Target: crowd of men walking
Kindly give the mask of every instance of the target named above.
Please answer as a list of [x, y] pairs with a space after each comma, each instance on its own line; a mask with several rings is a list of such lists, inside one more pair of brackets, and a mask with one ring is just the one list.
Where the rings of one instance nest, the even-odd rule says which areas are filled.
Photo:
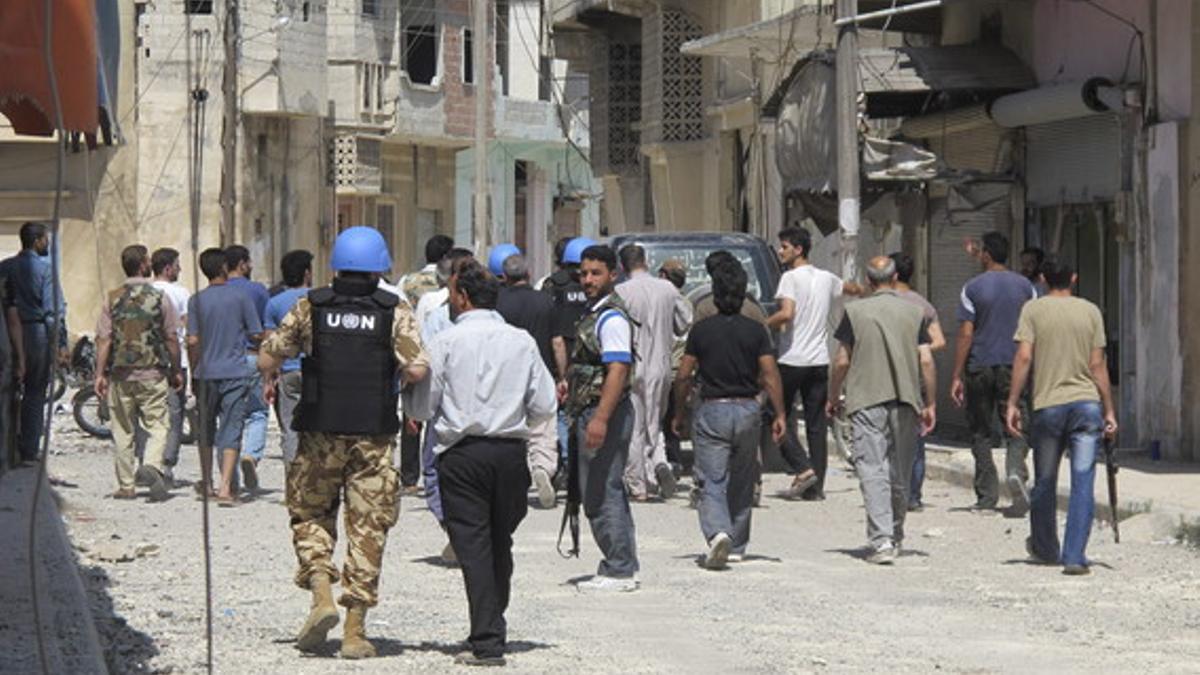
[[[441, 234], [427, 241], [424, 268], [388, 284], [393, 259], [379, 231], [356, 226], [339, 234], [331, 258], [333, 284], [312, 289], [312, 254], [294, 250], [281, 259], [282, 285], [269, 289], [252, 280], [252, 262], [244, 246], [204, 250], [197, 261], [209, 284], [191, 297], [178, 283], [179, 252], [131, 245], [120, 256], [127, 281], [107, 295], [97, 328], [98, 366], [95, 387], [112, 408], [118, 499], [133, 499], [140, 481], [158, 501], [172, 490], [187, 380], [199, 406], [200, 496], [230, 508], [257, 489], [269, 409], [278, 416], [286, 475], [286, 500], [298, 564], [296, 583], [313, 594], [312, 608], [297, 638], [300, 650], [314, 650], [341, 618], [331, 589], [340, 582], [346, 610], [342, 657], [361, 658], [376, 654], [365, 634], [366, 611], [376, 604], [384, 547], [403, 494], [423, 493], [449, 540], [443, 555], [462, 567], [470, 611], [469, 649], [457, 658], [467, 665], [503, 665], [514, 533], [526, 514], [531, 487], [541, 508], [556, 508], [558, 489], [568, 489], [567, 517], [580, 506], [602, 557], [594, 576], [577, 584], [580, 592], [627, 592], [639, 589], [637, 539], [630, 502], [671, 498], [679, 476], [678, 440], [691, 436], [693, 492], [709, 570], [739, 562], [747, 551], [766, 444], [777, 443], [793, 478], [781, 497], [802, 501], [825, 500], [828, 419], [849, 420], [853, 463], [866, 509], [866, 561], [888, 566], [902, 553], [906, 514], [923, 507], [924, 439], [937, 425], [937, 380], [932, 353], [947, 345], [935, 308], [911, 288], [914, 260], [903, 252], [875, 258], [866, 266], [867, 287], [844, 281], [810, 264], [811, 236], [801, 227], [780, 231], [778, 253], [785, 267], [776, 295], [780, 309], [768, 316], [748, 293], [747, 271], [729, 251], [713, 251], [705, 261], [711, 291], [694, 306], [681, 293], [687, 270], [675, 260], [652, 272], [645, 248], [630, 244], [618, 250], [582, 237], [557, 242], [555, 273], [535, 284], [522, 251], [509, 243], [493, 247], [485, 261]], [[1009, 241], [997, 232], [968, 247], [983, 269], [961, 291], [951, 396], [968, 410], [974, 438], [976, 509], [996, 509], [1000, 483], [991, 455], [993, 435], [1002, 424], [1008, 443], [1005, 477], [1017, 516], [1032, 508], [1028, 554], [1072, 574], [1087, 573], [1086, 544], [1092, 518], [1092, 476], [1101, 439], [1117, 430], [1105, 366], [1103, 321], [1095, 305], [1071, 295], [1076, 278], [1070, 266], [1027, 250], [1024, 276], [1006, 269]], [[44, 331], [52, 312], [66, 312], [50, 285], [45, 228], [31, 223], [21, 230], [24, 252], [3, 263], [6, 318], [30, 412], [21, 411], [21, 454], [33, 461], [46, 388], [41, 363], [53, 356]], [[1057, 471], [1063, 452], [1071, 453], [1072, 492], [1063, 546], [1054, 523]], [[333, 561], [340, 511], [349, 545], [341, 571]], [[806, 443], [788, 416], [801, 404]], [[1034, 447], [1034, 485], [1029, 489], [1025, 455]], [[397, 435], [401, 449], [398, 468], [392, 460]]]

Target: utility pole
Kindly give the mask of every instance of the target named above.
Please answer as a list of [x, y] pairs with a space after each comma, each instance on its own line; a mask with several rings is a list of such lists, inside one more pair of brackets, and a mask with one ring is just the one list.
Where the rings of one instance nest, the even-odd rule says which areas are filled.
[[[858, 277], [857, 260], [860, 217], [860, 177], [858, 139], [858, 36], [856, 23], [851, 21], [839, 26], [836, 66], [837, 165], [838, 169], [837, 184], [839, 228], [842, 241], [842, 278], [851, 282]], [[837, 0], [837, 19], [857, 16], [857, 0]]]
[[483, 254], [491, 242], [490, 231], [487, 154], [488, 102], [492, 75], [489, 57], [489, 0], [473, 0], [473, 26], [472, 35], [474, 84], [475, 88], [475, 130], [474, 149], [475, 171], [474, 210], [473, 226], [476, 255]]
[[236, 236], [236, 212], [237, 188], [236, 183], [238, 120], [238, 43], [240, 36], [240, 24], [238, 0], [226, 0], [223, 36], [224, 56], [222, 84], [223, 105], [222, 150], [222, 173], [219, 200], [222, 208], [221, 245], [226, 246], [234, 243]]

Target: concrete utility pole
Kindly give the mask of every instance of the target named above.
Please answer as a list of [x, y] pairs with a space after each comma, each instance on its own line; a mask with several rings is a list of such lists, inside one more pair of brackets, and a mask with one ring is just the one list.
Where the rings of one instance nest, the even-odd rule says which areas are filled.
[[477, 254], [482, 254], [491, 242], [490, 231], [487, 154], [488, 103], [491, 81], [491, 71], [489, 53], [488, 31], [490, 0], [473, 0], [473, 28], [472, 35], [474, 84], [475, 88], [475, 137], [474, 141], [475, 177], [473, 230]]
[[219, 200], [222, 208], [221, 245], [226, 246], [234, 243], [236, 236], [236, 191], [238, 104], [237, 84], [238, 76], [238, 43], [240, 36], [240, 24], [238, 0], [226, 0], [223, 37], [224, 55], [222, 84], [223, 106], [222, 149], [222, 173]]
[[[857, 259], [860, 216], [860, 176], [857, 128], [858, 114], [858, 42], [857, 25], [852, 21], [839, 26], [836, 59], [836, 98], [838, 173], [837, 193], [839, 204], [839, 228], [842, 240], [842, 277], [846, 280], [856, 280], [858, 276]], [[857, 16], [857, 0], [837, 0], [837, 19]]]

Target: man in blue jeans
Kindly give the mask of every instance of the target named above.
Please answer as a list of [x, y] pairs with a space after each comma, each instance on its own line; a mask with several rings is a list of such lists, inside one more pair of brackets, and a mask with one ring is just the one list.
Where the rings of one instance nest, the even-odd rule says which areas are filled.
[[715, 570], [742, 559], [749, 539], [756, 481], [762, 411], [758, 399], [759, 391], [767, 389], [774, 411], [772, 434], [777, 444], [787, 431], [781, 382], [775, 359], [773, 344], [764, 325], [739, 314], [746, 299], [747, 274], [737, 261], [720, 261], [710, 269], [714, 301], [719, 313], [696, 324], [689, 334], [675, 383], [676, 410], [670, 427], [679, 435], [691, 388], [692, 373], [698, 370], [701, 402], [694, 415], [692, 436], [696, 463], [704, 477], [698, 507], [701, 529], [708, 547], [703, 563], [705, 568]]
[[[251, 395], [246, 404], [246, 416], [243, 433], [240, 464], [245, 486], [252, 493], [258, 489], [257, 464], [264, 456], [268, 422], [268, 408], [262, 397], [261, 381], [257, 367], [258, 347], [256, 342], [248, 341], [244, 358], [247, 370], [254, 380]], [[270, 298], [268, 290], [263, 284], [252, 281], [253, 265], [249, 249], [240, 245], [231, 245], [225, 249], [229, 286], [243, 292], [252, 302], [261, 325], [266, 321], [266, 307]]]
[[[1033, 561], [1048, 564], [1062, 563], [1064, 574], [1081, 575], [1091, 572], [1085, 553], [1094, 513], [1094, 472], [1102, 434], [1113, 439], [1118, 428], [1107, 370], [1104, 325], [1100, 310], [1092, 302], [1071, 296], [1077, 278], [1070, 266], [1062, 262], [1045, 262], [1041, 273], [1048, 290], [1044, 297], [1026, 304], [1021, 313], [1015, 338], [1018, 343], [1006, 413], [1006, 423], [1009, 433], [1020, 434], [1023, 426], [1019, 400], [1034, 362], [1032, 440], [1034, 452], [1035, 481], [1031, 496], [1031, 534], [1026, 549]], [[1061, 550], [1056, 525], [1056, 492], [1059, 463], [1065, 451], [1070, 454], [1071, 486], [1065, 535]]]

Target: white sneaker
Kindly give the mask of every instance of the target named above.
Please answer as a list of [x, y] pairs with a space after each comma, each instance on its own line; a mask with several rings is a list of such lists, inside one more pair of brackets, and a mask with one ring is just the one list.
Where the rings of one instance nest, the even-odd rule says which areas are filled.
[[550, 477], [548, 473], [541, 469], [535, 469], [532, 474], [532, 480], [537, 492], [539, 504], [543, 509], [553, 509], [556, 504], [556, 492]]
[[715, 570], [724, 569], [729, 558], [732, 542], [731, 538], [728, 534], [721, 532], [714, 536], [709, 543], [709, 549], [704, 560], [704, 568], [711, 570]]
[[738, 563], [742, 563], [744, 560], [744, 555], [736, 553], [730, 553], [727, 558], [727, 562], [731, 564]]
[[632, 592], [638, 590], [640, 584], [636, 577], [618, 578], [597, 574], [589, 579], [576, 584], [577, 591], [581, 593], [603, 593]]
[[879, 565], [890, 565], [894, 564], [898, 555], [898, 551], [896, 547], [891, 544], [873, 549], [866, 559], [868, 563]]

